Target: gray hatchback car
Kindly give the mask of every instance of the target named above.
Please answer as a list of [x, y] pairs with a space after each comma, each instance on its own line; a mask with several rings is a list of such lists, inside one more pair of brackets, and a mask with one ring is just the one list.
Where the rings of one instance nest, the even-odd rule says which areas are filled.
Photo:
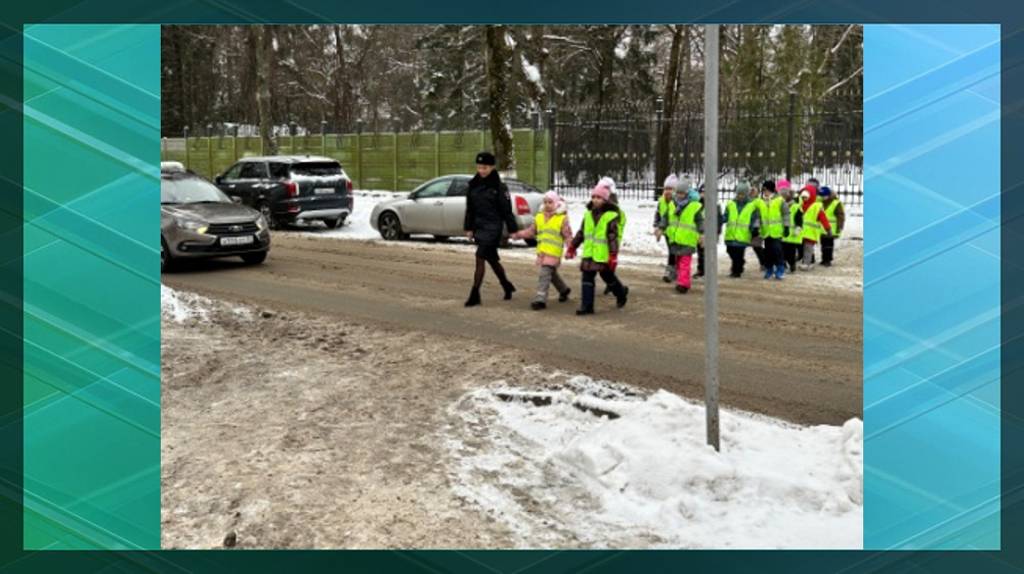
[[174, 166], [161, 166], [161, 272], [170, 269], [177, 260], [186, 259], [240, 256], [246, 263], [259, 264], [266, 259], [271, 243], [269, 226], [259, 211], [236, 203], [211, 183], [196, 174]]

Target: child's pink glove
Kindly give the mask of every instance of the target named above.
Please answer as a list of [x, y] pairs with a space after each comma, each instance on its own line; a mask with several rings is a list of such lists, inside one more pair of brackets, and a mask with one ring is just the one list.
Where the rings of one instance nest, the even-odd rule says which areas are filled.
[[570, 245], [566, 253], [566, 258], [567, 260], [571, 260], [575, 258], [577, 250], [575, 246], [574, 245]]

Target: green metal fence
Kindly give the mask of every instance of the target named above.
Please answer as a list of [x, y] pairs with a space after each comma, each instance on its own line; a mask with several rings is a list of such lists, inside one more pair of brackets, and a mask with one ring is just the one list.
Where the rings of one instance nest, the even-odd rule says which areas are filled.
[[[278, 137], [279, 154], [320, 155], [337, 159], [352, 178], [357, 188], [408, 191], [428, 180], [445, 174], [467, 174], [473, 172], [475, 155], [482, 149], [489, 149], [489, 132], [483, 131], [334, 134]], [[260, 137], [235, 137], [228, 135], [207, 137], [162, 138], [161, 159], [165, 161], [181, 161], [189, 169], [210, 178], [224, 172], [239, 158], [265, 154]], [[549, 130], [518, 129], [513, 131], [515, 146], [517, 178], [541, 189], [548, 189], [550, 180], [550, 147]]]

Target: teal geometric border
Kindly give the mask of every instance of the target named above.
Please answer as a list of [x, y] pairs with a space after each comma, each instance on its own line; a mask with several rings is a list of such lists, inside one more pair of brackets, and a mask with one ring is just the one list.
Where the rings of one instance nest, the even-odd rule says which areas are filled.
[[865, 27], [865, 188], [870, 199], [865, 204], [864, 307], [865, 547], [871, 549], [1000, 549], [1000, 260], [1000, 30], [998, 25], [873, 25]]
[[33, 25], [24, 29], [24, 227], [23, 231], [24, 313], [24, 545], [26, 549], [159, 549], [160, 499], [160, 431], [159, 184], [158, 176], [160, 26], [153, 25]]

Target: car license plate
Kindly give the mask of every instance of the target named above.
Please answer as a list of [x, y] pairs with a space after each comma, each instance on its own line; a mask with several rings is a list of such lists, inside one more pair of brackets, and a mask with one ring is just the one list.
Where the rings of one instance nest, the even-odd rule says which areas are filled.
[[222, 246], [228, 246], [243, 245], [252, 244], [254, 240], [253, 236], [249, 235], [244, 236], [224, 237], [220, 237], [220, 242]]
[[321, 195], [330, 194], [334, 194], [335, 192], [334, 188], [315, 188], [315, 194]]

